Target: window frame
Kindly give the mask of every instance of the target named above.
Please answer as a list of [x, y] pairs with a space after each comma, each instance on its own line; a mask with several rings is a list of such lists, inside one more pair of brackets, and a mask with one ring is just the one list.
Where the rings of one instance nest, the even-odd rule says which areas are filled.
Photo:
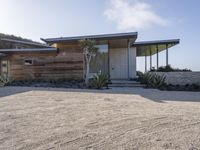
[[[25, 58], [27, 59], [24, 59], [24, 65], [27, 66], [32, 66], [33, 64], [33, 59], [29, 58]], [[30, 60], [31, 63], [29, 63]], [[27, 61], [28, 61], [28, 62], [27, 63]]]

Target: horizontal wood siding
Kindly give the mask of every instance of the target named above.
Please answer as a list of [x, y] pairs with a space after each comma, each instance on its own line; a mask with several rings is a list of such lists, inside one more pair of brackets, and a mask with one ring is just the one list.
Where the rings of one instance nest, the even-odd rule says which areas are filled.
[[[10, 55], [9, 59], [10, 63], [10, 75], [11, 79], [16, 80], [38, 79], [46, 79], [44, 80], [53, 79], [76, 79], [78, 80], [83, 79], [83, 56], [82, 51], [78, 45], [78, 44], [69, 45], [65, 44], [56, 44], [59, 49], [58, 52], [44, 52], [20, 53], [15, 53], [11, 55]], [[33, 65], [25, 65], [24, 62], [25, 59], [32, 59], [33, 61]]]

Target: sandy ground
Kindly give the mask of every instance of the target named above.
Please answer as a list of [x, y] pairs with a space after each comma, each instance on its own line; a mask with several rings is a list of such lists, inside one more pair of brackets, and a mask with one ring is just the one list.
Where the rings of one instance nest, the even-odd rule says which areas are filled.
[[100, 91], [92, 90], [55, 89], [15, 87], [0, 88], [0, 149], [45, 150], [49, 150], [53, 149], [58, 150], [72, 150], [98, 149], [105, 150], [121, 150], [126, 149], [157, 150], [167, 149], [196, 150], [200, 149], [200, 92], [169, 92], [150, 89], [134, 88], [118, 88]]

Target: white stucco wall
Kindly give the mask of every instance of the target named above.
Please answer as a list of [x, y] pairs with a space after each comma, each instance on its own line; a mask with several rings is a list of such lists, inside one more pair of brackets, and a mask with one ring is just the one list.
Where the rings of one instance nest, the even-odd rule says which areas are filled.
[[166, 78], [166, 82], [167, 84], [178, 85], [194, 84], [199, 84], [200, 86], [200, 72], [152, 72], [153, 74], [155, 73], [159, 75], [164, 75]]
[[129, 58], [129, 78], [136, 78], [136, 49], [137, 48], [133, 47], [131, 49], [130, 47]]

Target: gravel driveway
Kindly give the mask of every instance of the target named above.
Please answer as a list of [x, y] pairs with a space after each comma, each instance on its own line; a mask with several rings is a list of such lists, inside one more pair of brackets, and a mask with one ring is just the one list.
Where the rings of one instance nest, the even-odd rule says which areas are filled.
[[174, 92], [160, 91], [151, 89], [133, 88], [117, 88], [99, 91], [95, 90], [91, 90], [44, 88], [8, 87], [0, 88], [0, 149], [35, 150], [70, 150], [72, 149], [77, 150], [94, 149], [109, 150], [138, 149], [145, 150], [179, 149], [196, 150], [200, 149], [200, 92]]

